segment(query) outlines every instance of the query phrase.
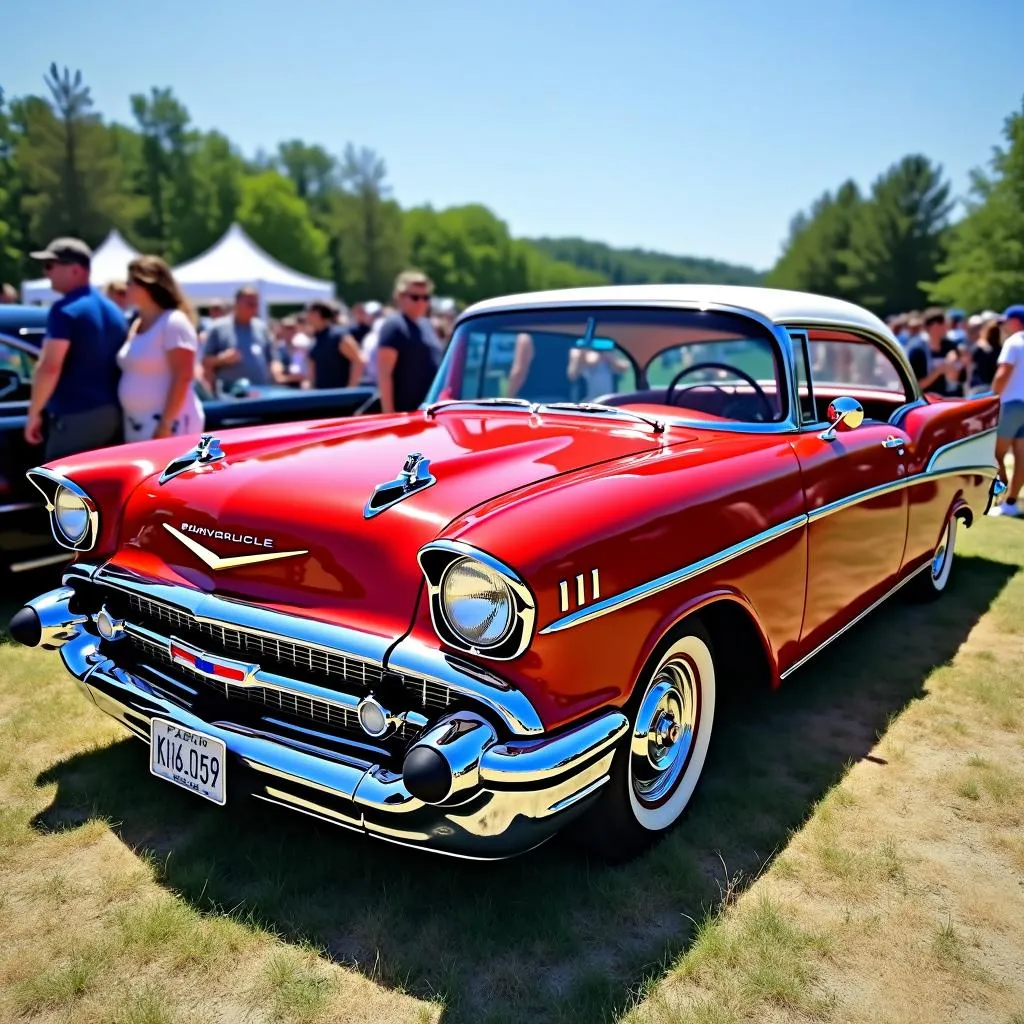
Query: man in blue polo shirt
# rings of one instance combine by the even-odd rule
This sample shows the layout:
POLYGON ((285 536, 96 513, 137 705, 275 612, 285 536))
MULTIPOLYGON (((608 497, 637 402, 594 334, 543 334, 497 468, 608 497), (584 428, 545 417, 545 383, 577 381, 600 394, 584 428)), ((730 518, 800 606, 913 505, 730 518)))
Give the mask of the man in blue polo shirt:
POLYGON ((49 310, 46 337, 33 378, 31 400, 25 430, 26 441, 36 446, 46 440, 45 457, 46 462, 119 442, 121 434, 121 413, 118 402, 118 380, 117 353, 127 337, 126 316, 117 306, 89 284, 92 252, 83 241, 73 238, 57 238, 45 249, 30 255, 41 262, 53 289, 63 296, 49 310), (48 417, 45 432, 43 418, 44 410, 48 417))

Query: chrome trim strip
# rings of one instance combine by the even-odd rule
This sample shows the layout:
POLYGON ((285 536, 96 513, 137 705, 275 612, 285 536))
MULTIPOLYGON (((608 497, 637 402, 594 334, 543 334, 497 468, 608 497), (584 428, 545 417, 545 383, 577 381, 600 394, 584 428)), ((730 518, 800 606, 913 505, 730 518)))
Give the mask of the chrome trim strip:
POLYGON ((96 545, 99 535, 99 510, 94 500, 78 485, 63 475, 44 468, 35 468, 27 471, 26 476, 30 483, 42 494, 49 517, 51 531, 57 543, 66 549, 78 552, 90 551, 96 545), (56 521, 54 501, 57 493, 62 486, 81 499, 87 507, 89 519, 89 528, 82 540, 74 544, 64 536, 56 521), (38 481, 44 481, 55 486, 49 489, 38 481))
POLYGON ((94 582, 179 608, 191 614, 200 622, 248 631, 270 639, 288 639, 331 654, 339 654, 380 667, 392 639, 369 634, 346 627, 277 612, 180 586, 152 583, 120 568, 105 566, 94 574, 94 582))
POLYGON ((847 623, 836 632, 795 663, 780 674, 780 679, 785 679, 835 640, 840 637, 876 609, 901 588, 923 571, 930 568, 931 564, 930 560, 899 581, 891 588, 868 607, 847 623))
POLYGON ((68 553, 43 557, 23 562, 14 563, 8 566, 10 572, 15 573, 31 571, 35 569, 67 561, 71 557, 68 553))
MULTIPOLYGON (((998 471, 994 465, 975 465, 923 471, 855 494, 810 511, 687 566, 638 586, 579 611, 561 617, 538 631, 541 636, 567 629, 620 609, 677 584, 684 582, 729 560, 740 556, 791 531, 863 502, 923 482, 957 476, 976 476, 996 477, 998 471)), ((929 465, 933 464, 942 453, 991 433, 987 431, 940 447, 933 455, 929 465)))
POLYGON ((482 668, 430 647, 408 635, 400 641, 389 654, 385 667, 387 671, 409 677, 441 683, 456 693, 480 702, 497 715, 509 730, 516 735, 525 736, 543 733, 544 727, 539 715, 526 695, 503 680, 482 668))
POLYGON ((0 514, 4 514, 33 509, 37 509, 39 506, 37 502, 17 502, 0 506, 0 514))
POLYGON ((539 631, 541 635, 558 632, 621 609, 690 579, 806 525, 808 517, 802 514, 689 565, 573 613, 561 617, 539 631))

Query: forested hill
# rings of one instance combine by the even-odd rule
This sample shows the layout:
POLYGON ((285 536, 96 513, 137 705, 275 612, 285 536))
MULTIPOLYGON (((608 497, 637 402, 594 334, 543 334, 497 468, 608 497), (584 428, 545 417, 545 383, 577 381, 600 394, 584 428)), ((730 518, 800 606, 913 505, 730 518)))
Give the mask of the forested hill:
POLYGON ((704 283, 750 285, 761 284, 764 274, 753 268, 705 258, 673 255, 640 249, 615 248, 603 243, 577 238, 544 238, 526 239, 532 245, 550 257, 585 270, 596 271, 615 284, 648 283, 704 283))

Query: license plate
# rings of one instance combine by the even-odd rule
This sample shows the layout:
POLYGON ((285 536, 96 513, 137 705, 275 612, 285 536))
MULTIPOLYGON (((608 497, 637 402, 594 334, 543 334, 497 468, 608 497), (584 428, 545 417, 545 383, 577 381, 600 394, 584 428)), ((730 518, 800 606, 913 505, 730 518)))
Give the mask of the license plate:
POLYGON ((219 805, 226 804, 225 774, 226 746, 223 741, 160 719, 153 719, 151 723, 150 768, 152 773, 219 805))

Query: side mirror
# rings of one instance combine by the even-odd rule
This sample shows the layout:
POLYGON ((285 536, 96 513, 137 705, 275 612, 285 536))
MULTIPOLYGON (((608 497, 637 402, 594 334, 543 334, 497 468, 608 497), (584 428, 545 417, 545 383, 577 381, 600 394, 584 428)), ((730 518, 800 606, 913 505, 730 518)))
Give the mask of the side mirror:
POLYGON ((850 397, 838 397, 829 404, 827 415, 831 425, 819 436, 823 441, 834 441, 837 430, 852 430, 860 427, 863 422, 864 416, 863 408, 858 401, 850 397))

